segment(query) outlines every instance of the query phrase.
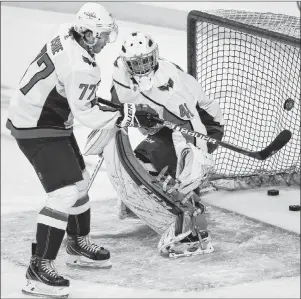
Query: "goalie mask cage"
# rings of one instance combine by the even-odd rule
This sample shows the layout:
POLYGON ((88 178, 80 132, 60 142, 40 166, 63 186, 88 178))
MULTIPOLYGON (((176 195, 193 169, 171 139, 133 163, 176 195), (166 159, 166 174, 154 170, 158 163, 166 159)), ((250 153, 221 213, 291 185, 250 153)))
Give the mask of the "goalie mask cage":
POLYGON ((264 161, 259 161, 219 146, 213 155, 216 163, 215 171, 212 177, 212 182, 218 182, 227 189, 236 189, 262 186, 267 185, 295 184, 300 185, 300 18, 269 13, 253 13, 241 11, 228 11, 218 10, 209 14, 198 11, 191 11, 188 16, 187 31, 187 39, 188 73, 195 77, 202 86, 208 96, 218 101, 221 107, 225 120, 225 132, 223 141, 248 150, 257 151, 267 146, 282 130, 287 129, 292 132, 292 137, 288 144, 277 153, 264 161), (288 98, 294 100, 294 106, 290 109, 284 109, 285 102, 288 98))

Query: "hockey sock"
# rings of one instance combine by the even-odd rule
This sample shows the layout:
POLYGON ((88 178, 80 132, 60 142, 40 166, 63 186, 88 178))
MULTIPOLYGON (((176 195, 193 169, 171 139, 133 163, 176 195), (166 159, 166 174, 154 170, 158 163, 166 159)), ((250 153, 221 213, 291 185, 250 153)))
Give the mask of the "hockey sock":
POLYGON ((57 255, 63 239, 65 232, 65 230, 60 229, 46 225, 38 222, 37 227, 36 237, 37 245, 37 252, 36 254, 40 257, 47 259, 53 260, 56 259, 57 255))
POLYGON ((68 235, 75 235, 84 236, 89 234, 90 232, 90 226, 91 212, 90 207, 89 209, 82 213, 77 215, 69 215, 68 221, 67 232, 68 235))

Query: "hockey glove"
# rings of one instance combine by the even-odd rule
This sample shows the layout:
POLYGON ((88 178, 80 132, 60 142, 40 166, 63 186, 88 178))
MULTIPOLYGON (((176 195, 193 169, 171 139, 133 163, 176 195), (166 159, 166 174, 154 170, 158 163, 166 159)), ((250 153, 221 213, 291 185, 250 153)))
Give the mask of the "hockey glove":
POLYGON ((123 110, 121 110, 121 112, 122 116, 117 120, 117 126, 124 128, 127 127, 143 127, 150 128, 154 126, 158 123, 154 118, 154 117, 158 117, 158 113, 148 105, 146 104, 140 104, 136 105, 131 103, 126 103, 124 104, 123 105, 123 110))

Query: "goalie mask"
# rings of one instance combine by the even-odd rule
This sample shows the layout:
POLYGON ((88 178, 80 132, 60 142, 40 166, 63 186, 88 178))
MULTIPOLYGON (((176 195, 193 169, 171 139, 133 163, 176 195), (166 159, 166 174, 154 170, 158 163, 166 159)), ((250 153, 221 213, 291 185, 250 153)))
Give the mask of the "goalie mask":
POLYGON ((88 47, 92 53, 96 53, 101 52, 96 50, 97 45, 100 50, 108 43, 112 43, 116 41, 118 33, 118 27, 115 22, 115 20, 112 16, 102 5, 95 3, 85 3, 80 9, 76 15, 76 21, 74 25, 74 30, 82 36, 83 40, 88 47), (89 40, 85 37, 85 32, 90 31, 92 36, 89 40))
POLYGON ((133 32, 124 42, 121 49, 120 56, 128 72, 135 80, 138 84, 141 91, 143 91, 151 89, 153 84, 152 78, 154 74, 155 69, 158 64, 159 53, 157 44, 151 37, 140 32, 133 32))

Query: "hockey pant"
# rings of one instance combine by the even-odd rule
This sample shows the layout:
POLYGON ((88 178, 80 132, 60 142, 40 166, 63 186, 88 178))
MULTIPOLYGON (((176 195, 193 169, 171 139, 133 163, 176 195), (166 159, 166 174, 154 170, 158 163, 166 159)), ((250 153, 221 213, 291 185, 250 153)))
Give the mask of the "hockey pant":
POLYGON ((36 242, 37 240, 37 254, 43 258, 48 259, 55 259, 63 239, 66 229, 68 234, 79 235, 87 235, 90 231, 90 204, 88 195, 86 192, 89 180, 89 173, 85 168, 85 164, 74 135, 67 137, 44 138, 24 139, 18 139, 17 142, 22 151, 34 168, 41 183, 47 194, 47 200, 45 205, 39 213, 37 223, 36 242))

